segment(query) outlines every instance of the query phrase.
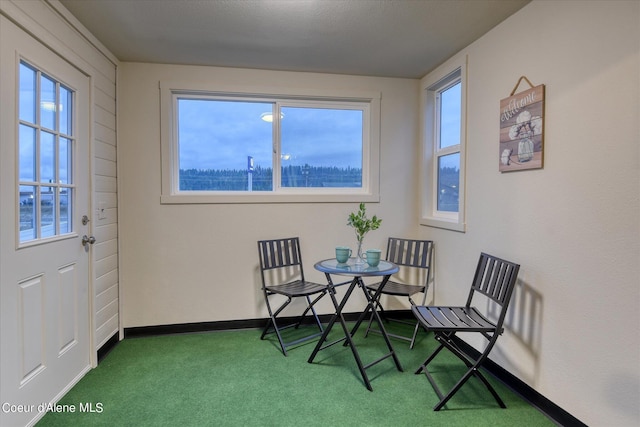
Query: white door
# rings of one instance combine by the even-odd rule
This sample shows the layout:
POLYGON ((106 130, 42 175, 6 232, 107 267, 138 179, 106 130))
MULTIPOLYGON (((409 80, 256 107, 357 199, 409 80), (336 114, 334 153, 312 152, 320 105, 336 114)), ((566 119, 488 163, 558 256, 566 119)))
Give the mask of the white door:
POLYGON ((0 15, 0 204, 0 332, 1 397, 0 426, 28 425, 40 417, 41 406, 59 398, 90 369, 90 305, 89 280, 90 244, 82 245, 83 236, 90 236, 90 223, 83 223, 82 217, 89 214, 89 119, 89 78, 5 18, 0 15))

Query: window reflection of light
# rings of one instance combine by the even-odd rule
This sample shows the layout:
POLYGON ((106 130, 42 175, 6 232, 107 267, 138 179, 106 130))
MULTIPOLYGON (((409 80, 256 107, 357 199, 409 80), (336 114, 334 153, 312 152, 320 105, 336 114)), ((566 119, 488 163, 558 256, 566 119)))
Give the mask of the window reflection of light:
MULTIPOLYGON (((273 113, 271 112, 266 112, 261 114, 260 118, 264 121, 269 123, 273 122, 273 113)), ((280 113, 280 119, 282 119, 284 118, 284 114, 282 113, 280 113)))
MULTIPOLYGON (((41 104, 41 108, 48 111, 56 111, 56 105, 54 102, 46 101, 42 101, 41 104)), ((58 111, 62 111, 63 110, 63 106, 61 103, 58 107, 58 111)))
POLYGON ((282 160, 290 160, 291 156, 290 154, 282 154, 281 156, 282 160))

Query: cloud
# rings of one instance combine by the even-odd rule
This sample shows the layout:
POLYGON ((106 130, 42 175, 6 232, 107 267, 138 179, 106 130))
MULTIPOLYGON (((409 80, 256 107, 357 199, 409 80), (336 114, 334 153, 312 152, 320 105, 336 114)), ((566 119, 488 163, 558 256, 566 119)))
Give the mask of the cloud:
MULTIPOLYGON (((179 148, 181 169, 241 169, 246 167, 247 156, 253 156, 255 166, 272 167, 273 125, 260 119, 261 114, 273 110, 273 104, 266 102, 222 101, 183 99, 179 103, 179 148)), ((284 117, 281 122, 282 140, 281 154, 283 165, 300 165, 309 164, 315 166, 362 167, 362 112, 358 110, 340 110, 328 108, 283 107, 284 117)))

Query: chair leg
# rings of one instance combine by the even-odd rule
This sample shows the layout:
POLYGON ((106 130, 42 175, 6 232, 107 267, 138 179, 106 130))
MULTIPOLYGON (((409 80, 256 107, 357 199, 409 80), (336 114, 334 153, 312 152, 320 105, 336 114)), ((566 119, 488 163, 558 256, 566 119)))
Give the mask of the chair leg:
POLYGON ((471 376, 475 376, 481 380, 487 389, 492 395, 498 404, 502 408, 506 408, 506 406, 495 390, 484 376, 479 372, 479 368, 478 364, 474 364, 465 374, 447 394, 440 401, 434 408, 434 411, 439 411, 462 386, 471 376))
MULTIPOLYGON (((417 335, 420 328, 420 323, 416 322, 413 332, 411 336, 398 335, 386 332, 388 335, 395 338, 404 340, 409 342, 410 344, 409 348, 413 350, 417 335)), ((380 317, 386 322, 395 322, 410 325, 412 322, 402 319, 394 319, 387 317, 384 308, 379 301, 376 301, 376 305, 378 308, 380 317)), ((379 333, 379 331, 371 328, 372 323, 373 319, 373 313, 369 319, 367 327, 365 333, 366 338, 370 332, 374 332, 379 333)), ((408 299, 411 305, 415 307, 416 304, 409 295, 408 299)))
POLYGON ((317 314, 315 309, 315 305, 322 297, 326 295, 326 291, 319 293, 319 296, 312 301, 309 296, 306 297, 308 304, 308 306, 302 314, 301 319, 303 319, 307 312, 311 310, 313 316, 318 327, 320 332, 324 332, 324 329, 318 315, 317 314))
POLYGON ((472 370, 468 370, 467 372, 456 384, 439 402, 435 407, 434 405, 434 411, 438 411, 445 405, 470 377, 473 373, 472 370))
POLYGON ((431 362, 444 347, 445 346, 441 343, 431 354, 419 367, 415 374, 419 374, 426 370, 427 365, 431 362))
POLYGON ((464 384, 471 376, 475 376, 482 382, 501 408, 506 408, 506 406, 493 387, 479 369, 486 359, 497 339, 497 335, 492 337, 488 345, 485 350, 477 360, 473 363, 455 344, 452 339, 454 334, 442 333, 444 334, 436 334, 436 340, 441 344, 419 368, 416 372, 416 374, 424 372, 434 388, 437 394, 441 399, 434 408, 434 411, 439 411, 464 384), (463 362, 469 368, 463 376, 445 396, 441 393, 434 380, 428 371, 427 366, 444 347, 445 347, 463 362))
POLYGON ((413 349, 418 332, 420 328, 420 324, 417 322, 414 328, 414 331, 411 340, 409 349, 413 349))
MULTIPOLYGON (((373 313, 371 313, 365 332, 365 337, 368 337, 368 335, 371 329, 371 327, 374 317, 373 313)), ((377 299, 375 302, 376 307, 381 311, 382 315, 382 317, 384 317, 383 313, 383 309, 381 305, 377 299)))
POLYGON ((485 335, 486 338, 489 339, 489 343, 483 352, 473 364, 471 362, 466 356, 455 344, 451 339, 447 340, 446 346, 469 367, 468 376, 474 375, 476 377, 482 382, 501 408, 506 408, 506 406, 493 387, 482 373, 481 374, 480 368, 488 357, 491 350, 497 340, 498 334, 491 336, 485 335))
POLYGON ((275 319, 279 314, 281 312, 291 303, 292 299, 288 296, 287 299, 274 313, 269 302, 268 296, 273 294, 269 294, 265 296, 265 298, 267 307, 270 318, 262 332, 261 339, 263 339, 269 333, 268 330, 271 325, 273 325, 274 329, 277 330, 275 319))
POLYGON ((270 318, 262 332, 261 339, 264 339, 268 332, 270 326, 272 325, 275 332, 284 355, 287 356, 286 346, 280 332, 280 329, 277 324, 276 319, 277 315, 293 300, 288 296, 287 299, 274 313, 269 302, 268 295, 265 296, 266 303, 270 318))
POLYGON ((325 331, 315 309, 314 305, 325 295, 327 291, 320 293, 320 295, 312 301, 309 295, 305 297, 307 301, 307 306, 302 314, 298 317, 297 321, 294 325, 296 329, 301 325, 305 318, 308 312, 310 311, 320 332, 325 331))
POLYGON ((312 302, 310 296, 306 296, 307 304, 308 304, 305 310, 295 323, 287 325, 282 327, 278 326, 277 316, 292 302, 292 297, 287 297, 287 300, 274 312, 273 312, 267 295, 267 307, 270 317, 261 335, 261 339, 264 339, 267 334, 275 332, 284 355, 287 356, 286 348, 309 340, 321 335, 324 329, 317 313, 314 307, 315 303, 319 301, 326 293, 326 291, 321 293, 312 302), (293 327, 296 329, 302 324, 306 315, 310 310, 320 332, 289 342, 285 342, 280 331, 286 329, 293 327), (273 327, 273 331, 269 331, 271 327, 273 327))

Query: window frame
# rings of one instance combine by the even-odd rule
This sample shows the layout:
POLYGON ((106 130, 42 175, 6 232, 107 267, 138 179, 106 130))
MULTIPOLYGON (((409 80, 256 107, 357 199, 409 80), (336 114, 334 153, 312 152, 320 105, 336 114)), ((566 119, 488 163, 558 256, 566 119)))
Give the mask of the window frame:
POLYGON ((379 202, 380 116, 380 100, 382 95, 378 92, 339 91, 334 92, 303 89, 243 88, 216 84, 215 86, 191 82, 160 81, 161 139, 161 161, 162 165, 161 204, 272 203, 347 202, 379 202), (186 98, 244 100, 277 103, 274 111, 278 112, 281 105, 311 107, 319 108, 360 103, 369 111, 363 114, 362 187, 354 188, 345 187, 329 188, 281 187, 279 178, 281 173, 279 131, 278 125, 274 126, 274 157, 273 172, 274 186, 272 191, 179 191, 179 162, 177 118, 177 99, 186 98))
MULTIPOLYGON (((16 249, 28 248, 46 243, 64 240, 77 236, 75 216, 77 209, 77 173, 76 169, 77 157, 77 119, 76 112, 77 98, 76 89, 53 74, 25 58, 20 57, 16 70, 19 79, 21 66, 31 69, 35 74, 35 101, 34 122, 20 118, 20 111, 16 115, 16 129, 17 137, 15 141, 16 189, 16 249), (22 179, 20 168, 21 161, 20 156, 20 127, 32 129, 34 133, 33 181, 22 179), (33 197, 33 207, 34 237, 23 240, 23 233, 21 229, 21 191, 22 187, 32 187, 34 192, 33 197), (43 77, 53 83, 54 93, 53 109, 54 123, 52 128, 41 122, 43 105, 41 87, 43 77), (42 134, 51 135, 54 150, 52 166, 53 178, 48 182, 43 182, 41 175, 42 171, 42 134), (51 234, 43 235, 43 191, 46 187, 50 189, 53 222, 51 234), (72 108, 66 119, 72 122, 67 125, 66 133, 60 129, 62 117, 56 106, 61 104, 61 89, 68 91, 67 108, 72 108), (68 142, 66 153, 66 168, 67 178, 66 182, 60 182, 61 152, 60 148, 62 139, 68 142), (67 206, 66 218, 67 222, 67 230, 61 230, 61 200, 64 189, 66 190, 67 206)), ((18 109, 21 101, 20 84, 16 88, 16 105, 18 109)))
POLYGON ((422 225, 462 232, 466 232, 465 212, 466 200, 466 134, 467 122, 466 118, 467 104, 467 59, 465 55, 451 60, 430 74, 421 81, 421 101, 422 167, 422 197, 420 223, 422 225), (439 149, 439 99, 438 95, 458 82, 461 84, 460 144, 439 149), (459 191, 458 212, 438 211, 438 161, 442 156, 460 153, 459 191))

